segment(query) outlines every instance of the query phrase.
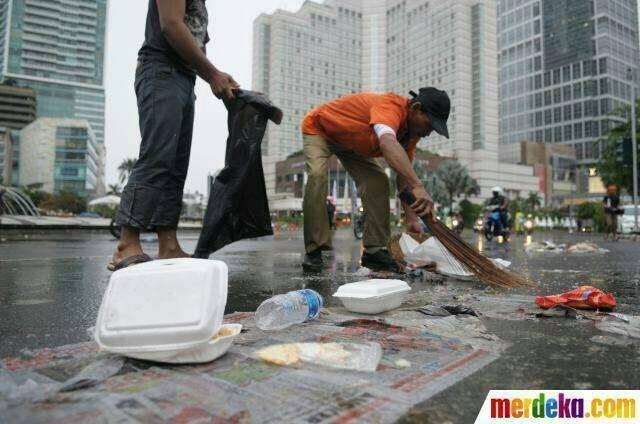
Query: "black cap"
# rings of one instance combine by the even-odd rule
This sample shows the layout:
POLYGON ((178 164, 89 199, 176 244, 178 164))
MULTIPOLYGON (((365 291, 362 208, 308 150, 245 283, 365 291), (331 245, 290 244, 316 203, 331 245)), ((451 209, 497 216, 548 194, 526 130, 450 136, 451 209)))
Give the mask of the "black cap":
POLYGON ((418 95, 413 91, 409 91, 413 99, 421 103, 421 109, 430 117, 433 129, 439 134, 449 139, 449 134, 447 125, 447 121, 450 113, 451 106, 450 99, 446 92, 433 87, 420 88, 418 95))

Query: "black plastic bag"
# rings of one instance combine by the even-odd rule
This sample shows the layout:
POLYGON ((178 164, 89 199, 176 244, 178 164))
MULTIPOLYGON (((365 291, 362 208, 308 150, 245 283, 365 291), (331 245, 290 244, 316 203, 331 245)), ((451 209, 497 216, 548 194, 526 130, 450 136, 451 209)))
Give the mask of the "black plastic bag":
POLYGON ((234 90, 235 99, 224 102, 229 114, 228 121, 229 136, 227 140, 225 167, 216 178, 211 190, 203 224, 203 228, 194 254, 196 258, 208 258, 210 254, 233 242, 249 238, 254 238, 273 234, 264 177, 261 153, 261 145, 269 119, 279 125, 282 119, 282 111, 276 107, 262 94, 243 90, 234 90))

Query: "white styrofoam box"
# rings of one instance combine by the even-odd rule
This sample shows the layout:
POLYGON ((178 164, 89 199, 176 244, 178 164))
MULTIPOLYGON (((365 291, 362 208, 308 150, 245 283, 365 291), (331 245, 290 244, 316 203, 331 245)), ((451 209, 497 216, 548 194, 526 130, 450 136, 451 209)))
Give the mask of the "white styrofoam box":
POLYGON ((242 329, 242 324, 222 324, 220 331, 226 329, 229 334, 216 336, 208 341, 188 349, 180 349, 165 351, 153 351, 127 352, 126 356, 133 358, 163 363, 180 364, 208 363, 224 355, 230 348, 234 340, 240 333, 242 329))
POLYGON ((222 323, 227 299, 228 281, 228 270, 225 262, 185 258, 181 259, 159 260, 137 265, 115 272, 112 276, 101 305, 96 326, 96 340, 103 350, 118 353, 153 351, 170 351, 190 348, 209 341, 218 331, 222 323))
POLYGON ((374 314, 383 312, 397 308, 402 304, 405 296, 411 289, 407 283, 401 280, 381 279, 372 279, 343 285, 339 287, 338 291, 333 295, 341 300, 345 308, 350 311, 367 314, 374 314))

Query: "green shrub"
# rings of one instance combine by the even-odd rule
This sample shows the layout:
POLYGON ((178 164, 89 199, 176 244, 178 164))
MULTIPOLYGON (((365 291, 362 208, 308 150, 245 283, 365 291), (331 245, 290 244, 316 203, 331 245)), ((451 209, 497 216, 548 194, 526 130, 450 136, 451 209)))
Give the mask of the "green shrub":
POLYGON ((113 219, 117 213, 117 209, 111 207, 107 205, 98 205, 96 206, 91 208, 93 212, 102 217, 105 218, 113 219))
POLYGON ((478 205, 473 203, 466 199, 460 201, 459 206, 460 212, 463 217, 465 223, 465 227, 469 228, 472 227, 478 217, 482 212, 483 208, 482 205, 478 205))

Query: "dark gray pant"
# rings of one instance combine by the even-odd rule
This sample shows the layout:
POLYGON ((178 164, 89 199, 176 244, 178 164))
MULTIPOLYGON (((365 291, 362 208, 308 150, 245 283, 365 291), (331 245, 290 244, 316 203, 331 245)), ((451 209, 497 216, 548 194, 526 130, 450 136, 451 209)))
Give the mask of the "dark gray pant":
POLYGON ((138 160, 123 192, 116 221, 118 225, 142 229, 176 229, 181 212, 183 191, 189 163, 193 126, 195 98, 194 90, 195 78, 185 75, 169 64, 139 61, 136 71, 135 86, 138 107, 140 132, 142 137, 138 160))

